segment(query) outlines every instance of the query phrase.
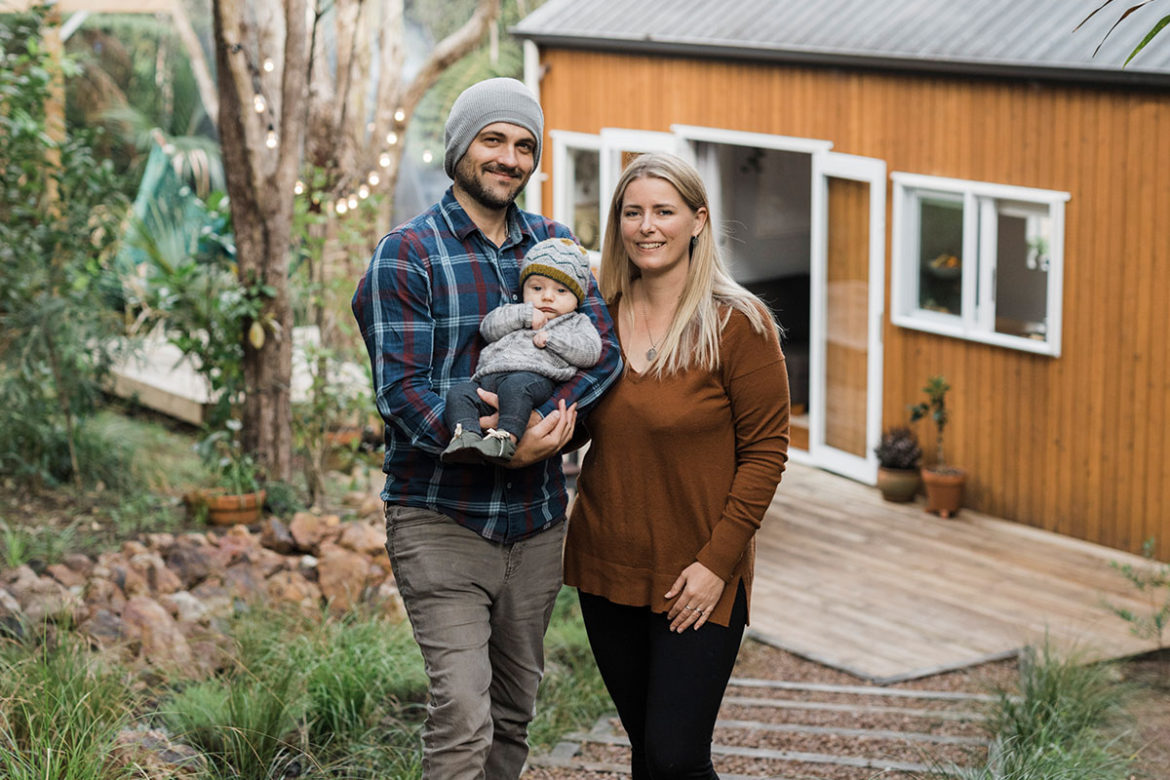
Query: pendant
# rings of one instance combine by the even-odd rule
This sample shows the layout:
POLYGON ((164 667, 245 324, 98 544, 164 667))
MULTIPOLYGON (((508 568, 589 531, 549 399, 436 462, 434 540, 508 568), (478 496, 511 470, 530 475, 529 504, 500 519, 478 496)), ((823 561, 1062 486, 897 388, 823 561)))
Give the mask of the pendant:
POLYGON ((647 361, 652 361, 657 357, 657 352, 655 348, 651 347, 645 352, 647 361))

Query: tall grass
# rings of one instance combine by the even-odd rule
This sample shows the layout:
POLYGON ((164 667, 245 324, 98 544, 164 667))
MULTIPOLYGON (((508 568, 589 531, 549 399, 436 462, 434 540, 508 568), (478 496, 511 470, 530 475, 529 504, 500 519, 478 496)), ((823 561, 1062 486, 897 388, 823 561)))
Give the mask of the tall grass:
POLYGON ((1046 643, 1041 649, 1027 648, 1021 658, 1020 693, 1001 691, 987 721, 987 728, 993 741, 986 766, 975 769, 951 769, 949 773, 964 780, 1126 780, 1130 763, 1129 754, 1120 738, 1115 736, 1125 697, 1125 689, 1114 681, 1110 669, 1103 665, 1082 663, 1075 657, 1061 657, 1046 643))
POLYGON ((129 719, 133 704, 129 687, 119 670, 99 667, 80 643, 68 640, 58 645, 38 647, 30 653, 24 648, 6 647, 0 659, 0 775, 8 780, 118 780, 133 776, 128 768, 109 765, 108 758, 116 736, 129 719))

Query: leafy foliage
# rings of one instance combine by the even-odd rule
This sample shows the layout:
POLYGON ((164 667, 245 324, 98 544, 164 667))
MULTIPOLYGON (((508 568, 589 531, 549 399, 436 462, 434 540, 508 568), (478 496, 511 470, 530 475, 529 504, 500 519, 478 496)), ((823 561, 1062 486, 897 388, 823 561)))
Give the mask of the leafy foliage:
MULTIPOLYGON (((1166 26, 1170 24, 1170 14, 1163 17, 1153 25, 1142 39, 1129 54, 1123 64, 1123 68, 1129 64, 1166 26)), ((1143 0, 1125 10, 1108 30, 1094 51, 1092 56, 1096 56, 1104 42, 1121 23, 1132 14, 1156 0, 1143 0)), ((1103 0, 1105 1, 1080 22, 1074 30, 1078 29, 1115 0, 1103 0)))
POLYGON ((41 42, 42 11, 26 15, 0 17, 0 191, 0 441, 0 472, 28 483, 56 483, 70 478, 80 486, 84 477, 78 451, 78 428, 98 402, 101 383, 119 349, 115 338, 122 332, 120 313, 102 304, 110 292, 107 271, 125 205, 111 164, 94 159, 89 134, 78 132, 59 141, 53 137, 46 112, 54 77, 53 63, 41 42))
POLYGON ((916 437, 910 428, 903 426, 888 429, 882 436, 878 445, 874 450, 880 464, 882 468, 907 470, 916 468, 922 453, 916 437))
POLYGON ((944 454, 944 430, 949 419, 946 407, 946 394, 951 388, 942 375, 931 377, 923 388, 923 392, 927 395, 927 400, 909 407, 912 423, 929 415, 935 425, 937 434, 936 445, 936 459, 935 470, 946 470, 944 454))
POLYGON ((1107 604, 1108 608, 1117 616, 1129 623, 1131 632, 1140 638, 1156 640, 1160 649, 1164 649, 1164 633, 1170 622, 1170 564, 1159 564, 1154 557, 1156 542, 1153 537, 1143 542, 1142 553, 1149 565, 1140 568, 1128 563, 1110 562, 1111 566, 1118 571, 1147 599, 1149 607, 1147 614, 1140 614, 1127 608, 1107 604))

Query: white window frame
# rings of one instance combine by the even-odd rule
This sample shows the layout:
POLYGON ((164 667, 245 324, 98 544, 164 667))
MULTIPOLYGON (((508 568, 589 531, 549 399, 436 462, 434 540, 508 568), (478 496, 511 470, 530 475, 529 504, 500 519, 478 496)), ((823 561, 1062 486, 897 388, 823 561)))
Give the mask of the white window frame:
MULTIPOLYGON (((572 228, 575 222, 574 198, 571 190, 575 182, 574 176, 565 173, 572 170, 570 150, 583 150, 596 152, 599 157, 599 182, 598 225, 604 237, 604 221, 607 202, 603 199, 601 191, 600 170, 603 145, 601 135, 561 130, 549 130, 553 149, 552 157, 554 176, 552 219, 572 228)), ((588 250, 591 264, 596 267, 600 265, 600 251, 588 250)))
POLYGON ((1065 192, 899 172, 893 172, 891 320, 897 326, 1029 352, 1059 357, 1061 348, 1062 303, 1065 206, 1071 195, 1065 192), (1048 256, 1048 284, 1046 302, 1046 337, 1044 341, 995 332, 996 203, 1003 200, 1027 203, 1047 212, 1051 233, 1048 256), (976 258, 976 262, 963 262, 961 314, 953 314, 925 310, 919 307, 918 196, 922 193, 963 202, 963 227, 962 258, 976 258))

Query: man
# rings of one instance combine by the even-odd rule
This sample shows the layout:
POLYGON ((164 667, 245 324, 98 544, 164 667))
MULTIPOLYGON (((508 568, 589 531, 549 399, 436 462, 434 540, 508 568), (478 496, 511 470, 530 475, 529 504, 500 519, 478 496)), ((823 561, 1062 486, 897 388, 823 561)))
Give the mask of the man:
MULTIPOLYGON (((387 550, 431 683, 424 737, 423 776, 435 780, 518 778, 527 756, 527 731, 543 666, 543 637, 561 581, 561 553, 567 497, 558 453, 571 436, 578 412, 595 402, 620 372, 621 362, 611 320, 592 280, 581 308, 602 335, 600 362, 562 385, 534 414, 508 466, 441 464, 439 456, 452 435, 443 424, 444 399, 451 385, 470 380, 482 345, 477 329, 484 314, 502 303, 518 300, 520 260, 534 244, 549 237, 572 237, 567 227, 519 209, 513 203, 540 160, 544 116, 533 94, 519 80, 498 78, 474 84, 456 99, 446 124, 445 170, 455 181, 440 202, 382 239, 353 297, 353 308, 371 358, 377 406, 386 423, 385 489, 387 550)), ((480 419, 485 428, 497 424, 495 414, 480 419)), ((480 391, 485 401, 496 407, 495 395, 480 391)))

